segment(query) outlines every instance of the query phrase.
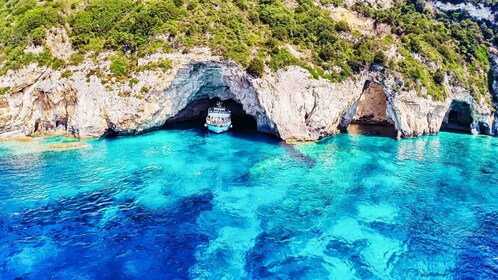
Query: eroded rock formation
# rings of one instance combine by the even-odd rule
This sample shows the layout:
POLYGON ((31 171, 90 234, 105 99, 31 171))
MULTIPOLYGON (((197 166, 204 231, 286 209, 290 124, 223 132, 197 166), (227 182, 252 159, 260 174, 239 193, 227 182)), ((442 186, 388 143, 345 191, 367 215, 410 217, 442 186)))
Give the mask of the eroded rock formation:
MULTIPOLYGON (((494 9, 485 6, 485 3, 477 4, 479 3, 474 2, 458 1, 461 3, 453 4, 446 1, 433 1, 431 4, 436 8, 440 10, 445 12, 462 11, 468 13, 468 15, 476 19, 481 20, 486 20, 490 22, 495 23, 495 19, 498 14, 494 9)), ((458 2, 457 0, 453 2, 458 2)))
MULTIPOLYGON (((490 90, 492 97, 494 108, 498 110, 498 51, 493 49, 491 53, 490 54, 490 71, 488 75, 488 78, 490 82, 490 90)), ((494 124, 491 130, 491 134, 498 135, 498 115, 495 111, 495 115, 494 124)))
POLYGON ((246 114, 254 117, 258 131, 274 134, 285 140, 305 141, 318 139, 332 135, 352 122, 388 125, 393 125, 398 137, 410 137, 437 133, 443 122, 448 120, 452 102, 459 101, 468 104, 472 115, 471 129, 475 132, 492 134, 493 114, 487 103, 475 101, 465 89, 447 84, 449 98, 443 101, 434 101, 413 91, 403 91, 403 80, 394 74, 387 74, 380 71, 369 71, 361 73, 341 83, 334 83, 321 79, 313 79, 307 70, 294 66, 273 73, 269 71, 262 78, 253 79, 235 63, 223 61, 202 50, 192 54, 158 54, 143 59, 142 64, 166 58, 172 60, 173 68, 167 71, 159 70, 147 70, 134 75, 135 83, 125 83, 98 76, 95 69, 105 74, 109 67, 108 63, 96 64, 90 60, 78 66, 71 66, 69 76, 55 70, 30 66, 18 72, 12 72, 0 77, 0 87, 11 87, 6 95, 0 97, 0 137, 60 134, 67 134, 79 137, 99 137, 110 133, 125 135, 137 134, 163 127, 167 123, 196 118, 208 107, 213 99, 231 100, 246 114))
POLYGON ((472 128, 473 121, 471 108, 469 104, 465 102, 461 101, 453 101, 451 104, 449 109, 443 121, 442 127, 451 130, 460 130, 469 132, 472 128))
POLYGON ((314 140, 329 136, 337 132, 341 117, 360 96, 367 76, 366 74, 359 75, 354 79, 350 79, 340 83, 333 83, 323 80, 313 80, 307 70, 297 67, 290 67, 286 70, 280 70, 274 73, 253 81, 257 93, 263 107, 272 121, 272 130, 277 131, 280 138, 288 140, 314 140))
POLYGON ((386 96, 384 91, 384 87, 380 84, 371 80, 367 80, 365 83, 362 95, 353 105, 350 111, 347 112, 339 127, 345 130, 350 123, 356 124, 375 125, 395 125, 387 114, 387 107, 386 96))
MULTIPOLYGON (((210 62, 200 62, 188 64, 184 66, 178 71, 176 76, 170 86, 163 91, 167 104, 171 109, 167 121, 175 120, 177 113, 186 108, 189 103, 218 98, 222 100, 232 100, 242 105, 243 110, 249 115, 253 116, 256 120, 258 130, 262 132, 273 133, 278 134, 262 106, 254 88, 250 77, 234 63, 226 62, 208 61, 210 62)), ((204 103, 199 108, 205 110, 208 104, 204 103)), ((182 118, 188 119, 187 114, 182 118)))
POLYGON ((383 85, 368 79, 365 83, 362 95, 342 117, 339 127, 341 131, 345 131, 356 134, 381 135, 396 137, 397 133, 394 127, 394 123, 388 114, 386 96, 383 85))

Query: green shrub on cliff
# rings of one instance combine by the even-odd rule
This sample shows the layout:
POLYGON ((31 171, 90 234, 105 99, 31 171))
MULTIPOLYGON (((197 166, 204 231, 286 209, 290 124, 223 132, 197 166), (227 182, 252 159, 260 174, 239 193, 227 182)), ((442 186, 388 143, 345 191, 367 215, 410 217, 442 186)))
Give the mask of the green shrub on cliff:
POLYGON ((128 62, 124 59, 122 57, 116 56, 118 57, 114 57, 111 61, 110 68, 111 73, 117 76, 121 76, 122 77, 127 75, 128 73, 127 66, 128 68, 128 62))
POLYGON ((137 73, 138 72, 149 70, 161 70, 165 71, 171 69, 172 65, 170 60, 169 60, 166 59, 155 62, 151 62, 141 66, 136 69, 137 73))
POLYGON ((295 57, 287 50, 282 48, 271 54, 271 60, 269 64, 270 68, 275 71, 279 69, 284 68, 291 65, 299 65, 299 60, 295 57))
POLYGON ((132 72, 155 68, 168 69, 172 66, 166 62, 136 67, 138 58, 157 52, 185 51, 197 46, 209 46, 214 54, 235 61, 245 67, 252 75, 260 76, 265 63, 273 70, 296 64, 309 70, 313 77, 341 81, 359 72, 369 69, 373 63, 381 64, 403 75, 407 85, 438 99, 445 98, 444 82, 438 69, 446 73, 471 90, 477 96, 484 96, 488 90, 486 77, 489 47, 497 34, 497 28, 482 22, 478 24, 464 15, 447 15, 426 9, 423 1, 402 1, 388 9, 377 10, 359 1, 352 8, 358 12, 376 21, 377 25, 383 23, 391 26, 393 34, 383 37, 359 32, 346 22, 335 20, 322 5, 343 5, 345 1, 339 0, 326 1, 298 0, 295 6, 280 0, 235 0, 231 1, 211 0, 63 0, 40 1, 31 0, 9 0, 0 4, 0 61, 3 73, 9 69, 17 69, 32 62, 56 68, 64 66, 65 62, 53 58, 47 50, 38 55, 25 51, 28 47, 45 46, 46 31, 53 27, 66 28, 77 53, 71 56, 69 63, 73 65, 81 63, 89 55, 109 50, 117 54, 111 61, 111 73, 118 77, 128 77, 132 72), (385 54, 393 45, 401 55, 399 59, 388 58, 385 54), (299 51, 300 55, 295 54, 289 46, 299 51))
POLYGON ((166 24, 169 20, 173 20, 179 17, 180 11, 173 1, 148 1, 145 3, 128 0, 98 0, 90 3, 82 10, 76 13, 70 18, 69 23, 73 32, 72 37, 73 45, 79 48, 84 48, 91 42, 102 38, 103 47, 114 49, 120 49, 124 51, 135 51, 138 47, 147 43, 150 36, 164 32, 166 24))
POLYGON ((257 77, 262 77, 262 76, 264 72, 264 67, 265 65, 263 60, 257 57, 253 59, 252 59, 249 65, 246 70, 249 74, 254 76, 257 77))
POLYGON ((437 69, 433 76, 435 82, 438 84, 442 85, 444 81, 445 77, 445 74, 444 70, 441 69, 437 69))
POLYGON ((7 94, 7 93, 10 89, 10 87, 1 87, 0 90, 0 95, 4 95, 7 94))

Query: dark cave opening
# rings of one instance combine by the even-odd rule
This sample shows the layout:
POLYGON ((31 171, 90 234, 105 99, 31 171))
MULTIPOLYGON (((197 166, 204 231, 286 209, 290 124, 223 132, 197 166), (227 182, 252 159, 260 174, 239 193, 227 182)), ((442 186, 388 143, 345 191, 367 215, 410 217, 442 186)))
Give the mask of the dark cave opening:
POLYGON ((451 104, 449 109, 442 123, 441 130, 448 131, 461 132, 465 132, 467 133, 471 131, 471 125, 474 121, 472 115, 471 107, 468 103, 461 101, 454 100, 451 104))
MULTIPOLYGON (((204 129, 205 120, 207 116, 208 109, 216 104, 221 99, 217 98, 202 98, 191 102, 176 115, 166 121, 164 128, 167 129, 176 129, 200 128, 204 129)), ((231 111, 232 124, 233 126, 232 131, 257 131, 257 123, 255 118, 245 112, 242 105, 236 101, 231 99, 221 100, 224 106, 231 111)))
POLYGON ((385 125, 381 124, 381 125, 370 124, 352 123, 347 129, 347 133, 354 134, 358 134, 368 136, 379 136, 393 138, 397 138, 398 133, 394 126, 395 125, 385 125))

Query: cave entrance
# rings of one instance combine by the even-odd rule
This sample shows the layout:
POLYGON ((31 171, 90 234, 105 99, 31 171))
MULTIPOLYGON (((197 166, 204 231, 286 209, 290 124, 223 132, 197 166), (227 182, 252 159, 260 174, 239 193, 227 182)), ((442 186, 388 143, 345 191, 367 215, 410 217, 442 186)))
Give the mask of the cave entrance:
POLYGON ((456 132, 464 132, 468 133, 471 132, 471 126, 473 122, 472 111, 470 105, 466 102, 462 101, 454 100, 450 105, 449 109, 442 123, 441 130, 451 131, 456 132))
POLYGON ((377 136, 382 136, 396 138, 397 136, 397 132, 394 126, 394 123, 387 114, 387 104, 386 97, 383 86, 381 84, 371 81, 366 81, 361 97, 346 114, 343 118, 339 127, 341 131, 347 132, 353 134, 357 134, 377 136))
MULTIPOLYGON (((209 108, 216 105, 216 103, 221 100, 218 98, 202 98, 191 102, 177 114, 173 117, 167 120, 165 126, 166 129, 171 128, 185 129, 190 128, 200 128, 204 129, 205 120, 207 116, 209 108)), ((231 111, 232 123, 233 126, 232 131, 257 131, 257 122, 255 118, 245 112, 242 105, 233 99, 222 100, 225 107, 231 111)))

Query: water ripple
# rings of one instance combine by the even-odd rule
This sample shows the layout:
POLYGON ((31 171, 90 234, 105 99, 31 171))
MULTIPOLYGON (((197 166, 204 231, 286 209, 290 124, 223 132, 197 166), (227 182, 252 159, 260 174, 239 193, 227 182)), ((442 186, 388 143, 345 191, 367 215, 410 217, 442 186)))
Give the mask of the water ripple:
MULTIPOLYGON (((324 141, 289 146, 262 135, 229 134, 211 135, 195 130, 157 131, 143 136, 89 141, 90 149, 49 152, 36 145, 24 144, 21 151, 16 144, 0 143, 0 279, 143 279, 144 275, 151 279, 418 279, 422 278, 459 279, 498 279, 498 180, 496 158, 498 139, 443 133, 438 136, 396 141, 387 138, 339 135, 324 141)), ((51 139, 50 144, 63 140, 51 139)))

